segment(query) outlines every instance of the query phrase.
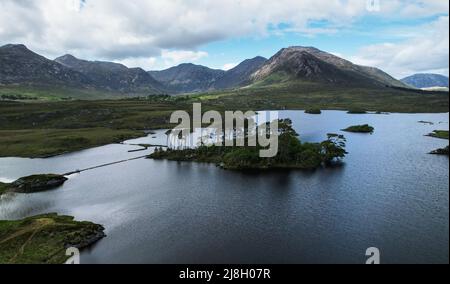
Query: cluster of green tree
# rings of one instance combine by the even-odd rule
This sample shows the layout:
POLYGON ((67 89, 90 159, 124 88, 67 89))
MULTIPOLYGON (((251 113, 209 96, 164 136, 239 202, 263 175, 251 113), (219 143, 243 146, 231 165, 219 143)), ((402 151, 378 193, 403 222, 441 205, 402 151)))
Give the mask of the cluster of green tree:
POLYGON ((35 100, 39 99, 37 97, 33 97, 21 95, 15 94, 4 94, 0 96, 0 98, 3 100, 35 100))
POLYGON ((367 124, 363 124, 365 125, 360 125, 352 126, 342 130, 343 131, 347 132, 362 133, 373 133, 375 129, 371 126, 367 124))
POLYGON ((155 151, 149 158, 156 159, 164 159, 178 161, 186 161, 215 163, 226 169, 240 170, 253 169, 296 168, 294 169, 315 169, 324 165, 328 165, 334 162, 338 162, 345 157, 347 153, 345 149, 346 144, 346 140, 343 135, 333 134, 328 134, 328 139, 320 143, 303 143, 298 139, 298 135, 292 127, 292 121, 288 119, 279 120, 278 148, 278 152, 276 156, 272 158, 264 158, 260 157, 261 146, 229 147, 207 146, 201 146, 195 149, 174 150, 170 149, 166 151, 160 148, 155 151))
POLYGON ((306 112, 304 113, 309 114, 320 114, 323 112, 319 109, 308 109, 304 111, 306 112))
POLYGON ((139 96, 131 98, 125 98, 121 100, 141 101, 160 102, 180 102, 187 101, 191 99, 189 96, 181 95, 178 96, 165 94, 157 94, 159 95, 139 96))
POLYGON ((367 114, 367 111, 359 109, 352 109, 347 112, 349 114, 367 114))
POLYGON ((430 153, 430 154, 439 155, 445 155, 449 156, 449 146, 447 146, 447 147, 435 150, 430 153))

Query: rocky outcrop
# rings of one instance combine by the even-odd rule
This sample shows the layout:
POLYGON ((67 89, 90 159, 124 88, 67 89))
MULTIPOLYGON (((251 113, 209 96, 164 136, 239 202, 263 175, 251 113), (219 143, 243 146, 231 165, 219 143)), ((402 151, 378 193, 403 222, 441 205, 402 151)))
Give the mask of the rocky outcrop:
POLYGON ((34 175, 26 177, 21 178, 12 183, 8 187, 8 192, 25 193, 31 193, 44 191, 53 189, 58 187, 62 185, 67 181, 66 177, 60 175, 50 174, 45 175, 34 175))
POLYGON ((445 155, 449 156, 449 146, 447 146, 447 147, 435 150, 431 152, 430 153, 430 154, 437 155, 445 155))

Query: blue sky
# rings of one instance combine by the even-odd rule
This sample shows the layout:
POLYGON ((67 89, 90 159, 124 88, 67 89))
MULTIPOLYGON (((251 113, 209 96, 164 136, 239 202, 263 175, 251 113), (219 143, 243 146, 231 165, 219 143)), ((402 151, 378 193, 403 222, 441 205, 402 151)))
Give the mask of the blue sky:
POLYGON ((227 69, 248 58, 259 56, 270 57, 282 48, 295 45, 312 46, 343 57, 358 64, 378 67, 398 78, 416 73, 431 72, 448 75, 449 47, 449 4, 447 0, 280 0, 276 1, 262 0, 136 0, 132 1, 104 0, 0 0, 0 44, 23 43, 33 50, 50 58, 69 53, 83 59, 115 61, 131 67, 141 67, 147 70, 163 69, 185 62, 200 64, 213 68, 227 69))
MULTIPOLYGON (((197 63, 220 69, 227 64, 232 66, 248 58, 258 55, 269 58, 282 48, 295 45, 312 46, 348 59, 353 59, 356 54, 365 47, 387 43, 402 45, 401 44, 416 35, 420 36, 419 32, 411 34, 406 34, 414 29, 421 30, 423 26, 426 26, 437 21, 449 14, 441 13, 437 15, 420 18, 398 19, 388 19, 374 15, 363 17, 354 22, 352 26, 343 28, 329 33, 317 34, 308 34, 293 32, 286 32, 260 37, 240 37, 211 43, 200 47, 200 49, 208 53, 208 56, 196 61, 197 63)), ((446 70, 440 70, 440 67, 432 71, 448 75, 448 65, 446 70)), ((319 25, 324 28, 327 23, 320 23, 319 25)), ((418 72, 423 71, 427 72, 429 70, 418 70, 418 72)), ((412 58, 412 60, 417 60, 417 58, 412 58)))

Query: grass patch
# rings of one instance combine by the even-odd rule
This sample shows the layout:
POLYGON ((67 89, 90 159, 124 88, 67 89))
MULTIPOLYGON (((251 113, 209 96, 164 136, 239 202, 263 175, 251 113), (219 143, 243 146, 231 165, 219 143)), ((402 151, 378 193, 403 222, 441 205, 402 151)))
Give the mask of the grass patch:
POLYGON ((138 95, 129 94, 113 93, 104 91, 89 89, 77 89, 65 87, 49 86, 0 86, 0 100, 25 101, 55 101, 78 100, 117 99, 136 96, 138 95))
POLYGON ((282 83, 266 86, 257 85, 240 89, 234 90, 211 92, 207 94, 200 94, 195 97, 208 104, 212 104, 217 107, 226 106, 229 110, 238 109, 265 110, 303 110, 313 108, 318 108, 322 110, 362 110, 375 112, 426 113, 448 112, 448 107, 449 97, 448 93, 430 93, 424 94, 417 91, 404 89, 382 88, 353 88, 305 82, 280 82, 282 83))
POLYGON ((118 130, 103 128, 90 128, 86 129, 41 129, 19 130, 0 130, 0 157, 23 157, 38 158, 47 157, 94 147, 111 143, 116 143, 125 140, 142 136, 143 132, 139 131, 125 130, 118 130))
POLYGON ((56 214, 47 214, 32 217, 16 221, 0 221, 0 264, 57 264, 64 263, 68 258, 65 254, 66 247, 76 247, 81 249, 87 247, 105 236, 103 232, 104 228, 100 225, 89 222, 80 222, 74 221, 74 218, 69 216, 59 216, 56 214))
POLYGON ((443 130, 436 130, 431 133, 427 135, 427 136, 436 138, 449 140, 449 131, 443 130))

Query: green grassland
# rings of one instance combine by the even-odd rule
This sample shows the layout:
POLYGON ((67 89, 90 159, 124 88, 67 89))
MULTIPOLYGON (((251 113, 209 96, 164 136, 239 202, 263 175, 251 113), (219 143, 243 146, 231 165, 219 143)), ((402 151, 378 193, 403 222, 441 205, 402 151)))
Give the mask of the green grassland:
POLYGON ((0 86, 0 100, 26 101, 30 102, 35 101, 55 101, 78 100, 114 99, 118 99, 136 96, 139 94, 129 94, 111 93, 109 92, 91 89, 77 89, 65 87, 28 86, 0 86))
POLYGON ((434 131, 433 132, 433 133, 428 134, 428 136, 436 138, 449 140, 449 131, 443 130, 436 130, 434 131))
POLYGON ((105 128, 86 128, 84 129, 39 129, 17 130, 0 130, 0 157, 9 157, 7 156, 19 157, 38 158, 47 157, 80 150, 111 143, 117 143, 127 139, 143 136, 143 131, 123 130, 116 130, 105 128))
POLYGON ((75 222, 73 217, 65 216, 59 216, 55 214, 47 214, 14 221, 0 221, 0 264, 60 264, 65 262, 68 258, 65 253, 67 247, 76 247, 81 249, 90 245, 105 236, 103 232, 104 228, 100 225, 89 222, 75 222))
MULTIPOLYGON (((235 90, 221 91, 174 97, 164 96, 124 98, 118 95, 114 99, 96 100, 101 94, 88 94, 83 91, 47 90, 36 89, 30 90, 16 88, 14 93, 17 97, 24 96, 34 96, 39 99, 11 101, 13 100, 0 100, 0 156, 39 157, 55 155, 107 144, 142 135, 142 130, 167 128, 174 126, 169 123, 171 113, 176 110, 192 111, 192 102, 202 102, 203 111, 214 110, 222 112, 226 110, 303 110, 307 109, 340 110, 362 109, 368 111, 418 113, 448 112, 449 94, 444 92, 432 92, 428 93, 389 88, 373 89, 364 89, 328 86, 320 84, 301 82, 285 82, 281 81, 267 86, 262 84, 235 90), (69 99, 72 97, 80 98, 80 100, 69 99)), ((11 94, 10 90, 0 86, 0 92, 11 94)))
POLYGON ((296 83, 289 82, 269 86, 245 88, 237 90, 234 90, 195 95, 192 97, 196 97, 203 101, 220 106, 226 106, 229 108, 249 108, 258 110, 265 109, 279 109, 301 110, 313 108, 325 110, 344 110, 359 109, 368 111, 414 113, 425 113, 448 112, 449 95, 448 92, 431 92, 427 93, 411 90, 387 88, 372 89, 337 87, 311 83, 296 83))
POLYGON ((187 109, 187 105, 182 105, 175 102, 165 102, 145 100, 131 100, 73 101, 55 101, 27 103, 23 102, 0 102, 0 157, 12 156, 19 157, 46 157, 122 141, 144 135, 143 130, 169 127, 170 114, 176 109, 187 109))

